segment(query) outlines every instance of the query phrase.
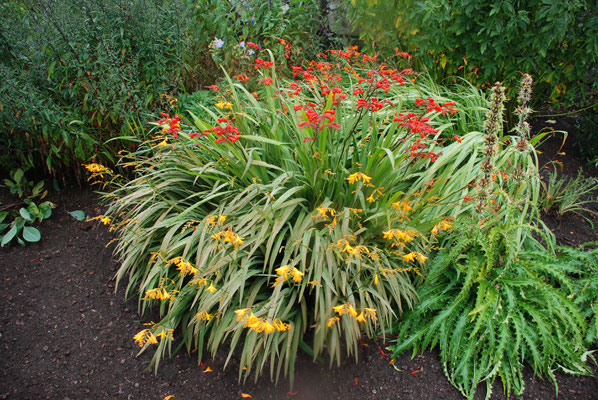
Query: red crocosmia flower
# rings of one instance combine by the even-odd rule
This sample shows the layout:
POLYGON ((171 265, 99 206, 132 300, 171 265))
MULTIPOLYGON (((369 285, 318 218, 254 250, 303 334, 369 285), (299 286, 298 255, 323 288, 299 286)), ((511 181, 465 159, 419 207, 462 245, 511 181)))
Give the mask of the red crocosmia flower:
POLYGON ((458 110, 451 107, 455 106, 455 102, 447 102, 442 105, 442 115, 444 116, 447 112, 453 115, 458 112, 458 110))
POLYGON ((329 110, 325 111, 320 116, 312 107, 308 107, 304 110, 308 120, 298 123, 298 127, 301 128, 312 127, 316 131, 320 131, 327 127, 333 129, 340 129, 340 124, 334 123, 335 119, 335 110, 329 110))
POLYGON ((452 138, 458 142, 458 143, 462 143, 462 140, 460 136, 455 136, 452 138))
POLYGON ((398 48, 397 46, 395 50, 396 52, 396 56, 405 58, 409 58, 410 56, 410 54, 405 52, 399 52, 398 48))
POLYGON ((362 87, 360 86, 359 85, 357 89, 353 91, 353 94, 356 95, 362 94, 364 93, 362 87))
POLYGON ((234 78, 242 82, 246 82, 249 81, 250 78, 246 75, 244 74, 240 74, 235 76, 234 77, 234 78))
POLYGON ((304 72, 302 67, 298 66, 291 66, 293 73, 293 78, 295 78, 300 74, 304 72))
POLYGON ((246 42, 246 46, 252 48, 259 50, 259 45, 258 45, 253 42, 246 42))
POLYGON ((220 137, 214 141, 219 144, 223 144, 229 142, 234 143, 239 140, 240 133, 238 128, 231 126, 231 122, 228 120, 226 127, 217 126, 211 129, 211 131, 220 137))
POLYGON ((269 77, 266 77, 261 80, 262 84, 263 82, 265 86, 269 86, 273 83, 273 79, 269 77))
POLYGON ((308 143, 317 139, 317 136, 313 136, 315 137, 307 137, 303 139, 304 144, 305 143, 308 143))
POLYGON ((162 126, 162 132, 172 134, 174 139, 178 139, 178 133, 181 132, 180 124, 179 120, 180 116, 171 117, 165 113, 160 113, 164 118, 157 121, 157 125, 158 124, 162 126))
POLYGON ((258 57, 255 61, 255 70, 258 70, 264 68, 266 69, 271 68, 274 64, 274 63, 269 61, 265 61, 259 58, 258 57))
POLYGON ((296 83, 295 82, 291 82, 289 86, 289 89, 293 90, 293 92, 289 93, 289 96, 298 96, 299 94, 303 89, 303 88, 296 83))
POLYGON ((214 93, 219 92, 217 91, 221 90, 219 86, 215 85, 211 85, 206 87, 209 89, 214 90, 214 93))
POLYGON ((401 71, 401 74, 408 75, 412 75, 414 73, 413 69, 409 68, 410 69, 405 69, 401 71))
POLYGON ((295 111, 299 111, 299 110, 303 109, 303 105, 295 105, 293 106, 292 106, 295 111))
POLYGON ((222 123, 227 122, 227 119, 225 118, 218 118, 217 121, 218 123, 222 123))

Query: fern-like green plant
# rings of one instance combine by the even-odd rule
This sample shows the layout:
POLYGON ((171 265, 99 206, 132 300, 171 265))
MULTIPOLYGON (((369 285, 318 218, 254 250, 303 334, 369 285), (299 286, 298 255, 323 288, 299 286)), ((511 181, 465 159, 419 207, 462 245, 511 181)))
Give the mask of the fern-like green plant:
MULTIPOLYGON (((540 232, 530 224, 522 225, 513 223, 513 217, 500 220, 492 218, 481 224, 462 221, 451 236, 443 244, 444 249, 434 259, 428 277, 418 293, 422 302, 399 323, 400 332, 394 350, 395 356, 411 347, 415 353, 438 346, 446 376, 468 399, 472 399, 479 384, 486 383, 486 398, 490 398, 494 381, 500 376, 505 392, 520 395, 524 389, 522 370, 525 363, 531 366, 535 374, 548 377, 558 389, 553 370, 558 367, 570 373, 587 374, 591 372, 584 361, 584 339, 586 320, 572 299, 578 290, 570 274, 576 269, 527 234, 523 240, 515 233, 521 229, 540 232)), ((507 215, 517 214, 517 210, 511 206, 507 215)))

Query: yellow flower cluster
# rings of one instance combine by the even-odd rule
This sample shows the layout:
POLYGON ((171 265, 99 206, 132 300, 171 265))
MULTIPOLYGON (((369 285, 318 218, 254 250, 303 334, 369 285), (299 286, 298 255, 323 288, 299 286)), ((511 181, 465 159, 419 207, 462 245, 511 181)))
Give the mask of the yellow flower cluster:
POLYGON ((350 245, 348 240, 344 239, 339 239, 336 244, 336 247, 341 250, 341 253, 349 253, 347 254, 357 257, 355 258, 360 258, 361 254, 370 254, 370 251, 368 247, 363 245, 358 245, 354 246, 354 247, 350 245))
POLYGON ((410 252, 410 253, 403 255, 403 260, 407 262, 412 262, 416 260, 421 263, 423 263, 429 258, 418 252, 410 252))
POLYGON ((315 216, 318 218, 327 218, 328 214, 327 216, 328 212, 330 215, 330 217, 335 217, 338 213, 335 209, 327 207, 323 207, 325 208, 316 208, 316 209, 318 212, 319 213, 315 216))
POLYGON ((406 243, 411 242, 420 234, 413 230, 388 229, 390 230, 383 232, 383 238, 391 241, 391 247, 397 247, 401 249, 405 249, 406 243))
POLYGON ((103 173, 112 174, 112 170, 106 167, 96 163, 92 163, 90 164, 83 164, 84 167, 95 176, 98 176, 103 177, 103 173))
POLYGON ((432 228, 431 233, 431 235, 435 235, 442 231, 446 231, 452 228, 454 224, 450 221, 444 220, 442 220, 432 228))
POLYGON ((214 314, 212 314, 205 312, 203 310, 196 314, 196 318, 201 321, 210 321, 214 316, 214 314))
POLYGON ((210 227, 214 227, 216 225, 220 225, 220 227, 225 220, 226 220, 227 216, 217 214, 219 215, 215 215, 209 216, 205 219, 208 225, 209 223, 210 227))
POLYGON ((371 203, 375 202, 376 200, 374 196, 375 195, 378 197, 380 197, 384 195, 382 191, 383 188, 384 190, 384 187, 379 187, 381 188, 375 188, 373 192, 366 200, 371 203))
POLYGON ((293 266, 285 265, 275 269, 276 274, 280 276, 275 280, 274 286, 281 284, 283 280, 287 280, 291 277, 294 282, 300 282, 305 274, 293 266))
POLYGON ((175 295, 180 292, 175 290, 171 292, 165 291, 167 290, 162 287, 157 288, 151 289, 146 291, 145 296, 146 299, 163 300, 174 300, 175 296, 175 295))
POLYGON ((282 332, 292 329, 292 325, 284 323, 279 319, 277 318, 270 322, 269 320, 262 318, 257 317, 247 308, 241 309, 234 311, 237 316, 237 321, 244 322, 243 327, 251 329, 259 333, 263 332, 269 334, 277 331, 282 332))
POLYGON ((233 104, 229 102, 222 100, 217 103, 214 105, 218 108, 222 110, 225 109, 231 109, 233 108, 233 104))
POLYGON ((354 184, 359 181, 361 181, 366 184, 370 183, 371 179, 372 178, 360 172, 357 172, 352 174, 347 178, 346 179, 349 183, 350 184, 354 184))
POLYGON ((144 329, 136 334, 133 338, 138 344, 141 348, 142 347, 147 343, 153 344, 157 344, 158 342, 156 336, 148 329, 144 329))
POLYGON ((393 207, 398 210, 400 214, 404 215, 413 210, 413 209, 409 204, 409 203, 402 201, 399 201, 392 203, 392 207, 393 207))
POLYGON ((333 311, 339 315, 329 318, 327 325, 329 328, 341 319, 339 318, 346 314, 354 318, 358 322, 363 323, 368 320, 366 319, 377 320, 376 310, 371 308, 365 308, 358 314, 354 307, 350 304, 345 303, 337 306, 333 307, 333 311))
POLYGON ((188 274, 196 274, 199 272, 197 268, 193 267, 192 264, 187 261, 182 257, 179 256, 172 259, 167 262, 170 263, 177 265, 177 270, 181 271, 179 273, 180 276, 184 276, 188 274))
POLYGON ((222 231, 214 234, 210 237, 213 239, 220 241, 227 242, 231 243, 236 247, 243 244, 243 240, 239 235, 235 233, 230 230, 225 230, 227 231, 222 231))

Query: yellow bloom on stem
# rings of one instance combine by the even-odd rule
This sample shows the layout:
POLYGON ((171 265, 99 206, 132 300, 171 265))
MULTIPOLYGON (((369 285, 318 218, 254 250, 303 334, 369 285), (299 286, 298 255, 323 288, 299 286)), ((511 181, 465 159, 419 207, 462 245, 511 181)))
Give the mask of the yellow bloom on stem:
POLYGON ((237 316, 237 321, 241 321, 245 315, 249 310, 249 308, 245 308, 243 309, 239 309, 234 311, 234 312, 237 316))
POLYGON ((293 270, 291 272, 292 277, 294 282, 301 282, 302 278, 304 275, 304 273, 300 271, 296 268, 293 268, 293 270))
POLYGON ((410 253, 403 255, 403 260, 407 262, 410 262, 415 261, 416 257, 416 253, 414 252, 410 252, 410 253))
POLYGON ((356 317, 356 321, 359 322, 363 323, 366 322, 366 321, 363 311, 356 317))
POLYGON ((350 316, 355 318, 358 315, 356 311, 352 305, 348 304, 346 306, 347 312, 350 316))
POLYGON ((340 315, 342 315, 344 312, 345 306, 346 305, 342 304, 333 307, 333 311, 340 315))
POLYGON ((210 293, 214 293, 218 290, 213 286, 213 282, 211 282, 209 287, 204 290, 210 293))
POLYGON ((153 333, 149 332, 147 334, 147 340, 152 344, 158 344, 158 342, 156 338, 153 333))
POLYGON ((436 235, 437 233, 441 231, 445 231, 450 229, 453 227, 453 223, 450 221, 442 220, 432 228, 431 233, 432 235, 436 235))
POLYGON ((392 203, 392 206, 398 210, 402 213, 406 213, 412 210, 412 207, 406 202, 400 201, 396 201, 398 202, 392 203))
POLYGON ((214 314, 210 314, 202 310, 198 314, 197 312, 196 317, 198 320, 209 321, 212 319, 213 315, 214 314))
POLYGON ((289 265, 285 265, 275 269, 276 274, 284 278, 285 280, 288 279, 291 267, 289 265))
POLYGON ((378 285, 379 281, 379 279, 378 274, 375 274, 374 279, 374 284, 377 285, 378 285))
POLYGON ((423 263, 429 258, 418 252, 416 252, 416 256, 417 260, 421 263, 423 263))
POLYGON ((356 172, 356 173, 349 175, 349 177, 345 179, 351 184, 353 184, 359 181, 361 181, 365 183, 369 183, 371 181, 371 177, 368 176, 360 172, 356 172))
POLYGON ((371 194, 366 200, 371 203, 375 202, 375 200, 373 196, 373 194, 371 194))
POLYGON ((109 225, 111 222, 111 218, 107 216, 103 216, 100 220, 104 225, 109 225))
POLYGON ((367 316, 372 319, 376 320, 377 319, 376 314, 376 310, 371 308, 364 308, 363 310, 365 311, 367 316))
POLYGON ((137 342, 140 347, 144 347, 143 346, 145 342, 145 335, 147 331, 149 331, 148 329, 144 329, 136 334, 133 338, 135 342, 137 342))
POLYGON ((340 318, 338 317, 333 317, 328 319, 327 326, 330 327, 340 320, 340 318))
POLYGON ((275 326, 270 323, 270 322, 266 320, 263 324, 263 331, 268 334, 271 333, 275 332, 276 330, 275 326))

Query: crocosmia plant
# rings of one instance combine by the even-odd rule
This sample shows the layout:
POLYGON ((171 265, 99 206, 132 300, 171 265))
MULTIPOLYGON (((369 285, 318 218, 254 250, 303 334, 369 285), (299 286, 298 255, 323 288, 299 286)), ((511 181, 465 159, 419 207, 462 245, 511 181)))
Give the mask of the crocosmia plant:
MULTIPOLYGON (((202 359, 206 350, 213 355, 224 346, 230 357, 238 350, 240 379, 254 372, 256 377, 267 367, 273 377, 291 374, 298 348, 309 349, 315 357, 328 352, 331 361, 340 361, 342 352, 357 355, 358 338, 389 331, 402 313, 416 304, 416 287, 441 236, 452 229, 454 219, 475 207, 476 185, 484 158, 483 116, 488 102, 474 87, 464 87, 454 92, 438 87, 406 65, 392 68, 353 48, 325 53, 320 60, 280 69, 266 50, 255 55, 252 76, 240 75, 212 87, 217 106, 205 109, 203 120, 189 111, 175 116, 163 115, 152 139, 122 162, 134 169, 133 176, 107 195, 112 226, 118 235, 117 252, 122 262, 117 279, 128 279, 127 294, 138 295, 141 310, 159 309, 162 320, 143 329, 135 338, 142 349, 155 348, 155 368, 177 339, 202 359)), ((520 151, 501 137, 495 146, 494 168, 503 172, 492 177, 501 188, 513 171, 524 177, 533 161, 533 147, 520 151)), ((532 178, 517 180, 508 190, 533 194, 532 178)))

